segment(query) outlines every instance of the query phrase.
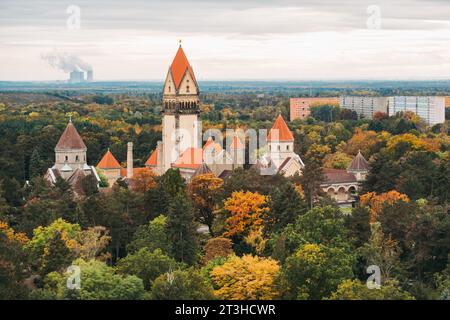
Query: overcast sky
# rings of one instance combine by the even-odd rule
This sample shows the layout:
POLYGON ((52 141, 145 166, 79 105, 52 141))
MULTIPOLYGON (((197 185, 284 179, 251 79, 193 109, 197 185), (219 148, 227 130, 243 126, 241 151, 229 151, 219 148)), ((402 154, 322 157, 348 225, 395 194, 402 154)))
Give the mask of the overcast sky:
POLYGON ((154 80, 163 79, 176 51, 179 38, 199 80, 260 79, 298 80, 343 79, 450 79, 450 0, 306 0, 130 0, 116 1, 96 0, 84 1, 46 0, 0 0, 0 80, 67 80, 67 73, 52 67, 41 56, 52 52, 73 54, 92 65, 96 80, 154 80), (66 13, 70 4, 80 7, 80 29, 76 23, 76 14, 66 13))

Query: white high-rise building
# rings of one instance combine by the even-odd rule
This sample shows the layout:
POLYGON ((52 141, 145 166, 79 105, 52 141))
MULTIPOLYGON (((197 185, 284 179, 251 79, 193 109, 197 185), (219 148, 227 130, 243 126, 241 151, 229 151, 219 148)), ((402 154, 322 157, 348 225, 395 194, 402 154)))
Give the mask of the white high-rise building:
POLYGON ((340 107, 343 108, 349 109, 356 112, 359 118, 372 119, 374 114, 378 112, 388 113, 387 107, 388 105, 388 97, 380 97, 358 96, 340 96, 340 107))
POLYGON ((445 97, 437 96, 394 96, 389 98, 389 116, 393 116, 400 112, 404 112, 409 111, 413 112, 425 121, 429 125, 433 125, 445 122, 445 97))

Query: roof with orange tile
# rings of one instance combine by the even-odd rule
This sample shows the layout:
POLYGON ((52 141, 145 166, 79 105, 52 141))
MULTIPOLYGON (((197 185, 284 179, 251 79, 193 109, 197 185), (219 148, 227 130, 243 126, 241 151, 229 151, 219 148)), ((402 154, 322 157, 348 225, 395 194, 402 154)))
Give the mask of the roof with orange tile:
POLYGON ((153 151, 146 162, 145 165, 150 166, 157 166, 158 149, 154 149, 153 151))
MULTIPOLYGON (((149 168, 145 167, 139 167, 137 168, 133 168, 133 175, 135 175, 142 172, 152 171, 149 168)), ((121 177, 126 177, 127 175, 127 169, 122 167, 120 173, 121 177)))
POLYGON ((280 113, 272 128, 269 132, 267 139, 267 141, 294 141, 294 138, 286 123, 280 113))
POLYGON ((176 88, 177 89, 178 89, 184 76, 186 72, 186 70, 188 70, 194 82, 196 82, 195 76, 191 66, 181 46, 182 45, 180 45, 178 50, 172 63, 170 67, 170 69, 176 88))
POLYGON ((120 169, 121 167, 119 163, 112 153, 111 153, 109 149, 108 150, 100 161, 97 165, 97 168, 104 169, 120 169))
POLYGON ((203 159, 203 150, 204 149, 191 147, 191 148, 186 149, 180 156, 172 165, 172 167, 179 168, 197 169, 202 163, 203 159))
POLYGON ((236 135, 234 135, 233 139, 230 145, 230 148, 235 149, 243 149, 244 147, 244 146, 240 138, 236 135))
POLYGON ((209 137, 206 142, 204 146, 203 145, 203 150, 211 148, 214 148, 214 151, 217 153, 223 150, 222 146, 220 144, 215 142, 212 137, 209 137))

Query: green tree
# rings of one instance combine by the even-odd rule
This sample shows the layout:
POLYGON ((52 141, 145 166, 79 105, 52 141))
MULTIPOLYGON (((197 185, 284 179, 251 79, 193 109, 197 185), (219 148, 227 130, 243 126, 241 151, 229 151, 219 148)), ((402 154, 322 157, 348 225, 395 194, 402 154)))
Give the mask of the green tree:
POLYGON ((151 287, 153 280, 162 274, 175 269, 179 266, 176 261, 163 253, 160 249, 155 249, 153 252, 146 248, 142 248, 134 253, 126 255, 128 256, 119 260, 117 266, 117 270, 119 273, 133 275, 137 276, 144 281, 144 288, 148 289, 151 287))
POLYGON ((197 249, 198 251, 197 239, 196 224, 192 207, 185 194, 179 193, 173 200, 173 202, 170 207, 167 221, 168 235, 172 245, 172 252, 173 256, 177 261, 192 264, 197 260, 197 249))
POLYGON ((71 264, 80 268, 80 289, 71 289, 67 288, 67 279, 73 274, 64 272, 59 273, 55 272, 48 274, 44 280, 44 290, 53 294, 56 299, 70 299, 93 300, 136 300, 145 298, 145 292, 142 280, 135 276, 123 275, 116 274, 113 268, 108 266, 104 263, 96 260, 85 261, 79 258, 71 264))
POLYGON ((269 218, 271 222, 269 224, 266 228, 266 231, 271 231, 275 232, 279 231, 288 224, 294 222, 298 216, 306 212, 307 208, 306 204, 302 197, 291 183, 287 183, 279 188, 275 188, 269 197, 271 198, 270 205, 269 218))
POLYGON ((212 287, 204 277, 196 270, 191 269, 186 271, 179 270, 161 275, 154 280, 151 290, 151 299, 158 300, 209 300, 214 298, 212 287))
POLYGON ((354 256, 348 253, 345 249, 314 244, 304 244, 293 255, 287 258, 281 272, 278 284, 284 299, 319 300, 329 296, 338 286, 342 281, 353 277, 352 266, 354 262, 354 256))
POLYGON ((37 148, 34 148, 32 153, 31 156, 29 166, 29 175, 30 179, 39 176, 43 175, 43 162, 41 158, 40 154, 37 148))
POLYGON ((132 253, 137 251, 142 248, 146 248, 152 251, 159 249, 164 253, 170 256, 172 249, 172 244, 169 239, 168 233, 167 222, 167 216, 160 215, 152 220, 146 225, 142 225, 138 227, 135 233, 131 242, 127 246, 127 250, 132 253))
POLYGON ((402 291, 397 282, 393 281, 389 282, 383 284, 380 289, 369 289, 366 284, 358 280, 352 280, 348 279, 340 283, 336 291, 331 294, 330 300, 414 300, 414 297, 410 294, 408 292, 402 291))

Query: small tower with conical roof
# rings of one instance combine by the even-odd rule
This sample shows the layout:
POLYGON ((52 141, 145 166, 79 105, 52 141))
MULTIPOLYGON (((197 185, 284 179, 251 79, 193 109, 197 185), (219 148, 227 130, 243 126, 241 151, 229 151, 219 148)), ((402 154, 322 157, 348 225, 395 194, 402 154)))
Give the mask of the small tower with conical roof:
POLYGON ((352 161, 348 168, 347 167, 347 172, 352 173, 356 176, 358 182, 363 181, 366 179, 367 174, 369 171, 369 164, 359 150, 358 153, 352 161))
POLYGON ((276 120, 267 137, 267 142, 269 150, 269 154, 271 159, 278 168, 288 157, 294 157, 294 138, 292 133, 289 129, 283 118, 280 114, 276 120))
POLYGON ((71 120, 70 120, 59 140, 55 148, 55 163, 54 168, 55 168, 61 171, 63 176, 67 173, 71 173, 77 169, 85 170, 87 168, 86 156, 87 148, 72 122, 71 120))

